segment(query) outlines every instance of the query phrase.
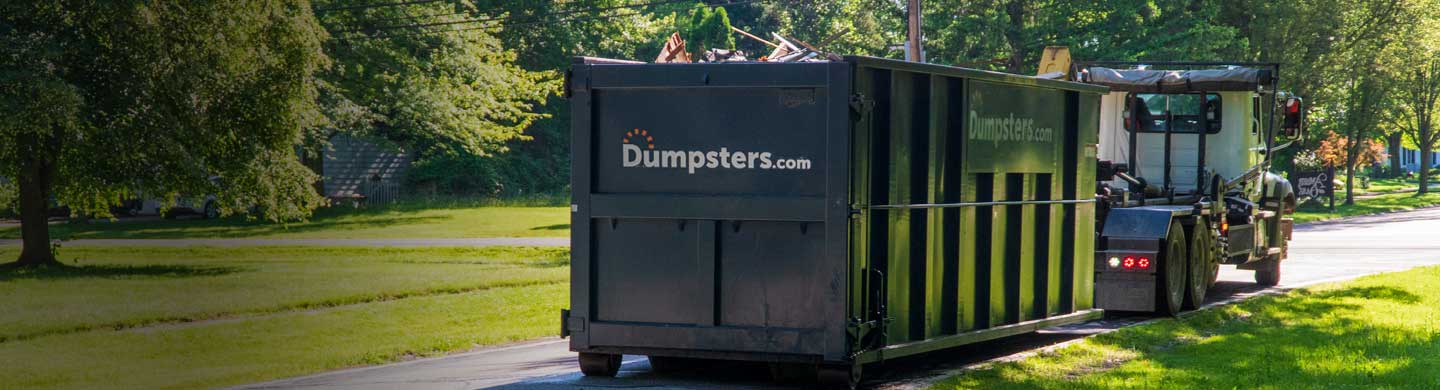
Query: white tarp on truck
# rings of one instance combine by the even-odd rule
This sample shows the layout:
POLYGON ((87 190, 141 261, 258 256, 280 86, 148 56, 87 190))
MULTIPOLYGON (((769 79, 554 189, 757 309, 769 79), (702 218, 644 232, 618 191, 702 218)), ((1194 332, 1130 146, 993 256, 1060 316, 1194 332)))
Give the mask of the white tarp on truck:
POLYGON ((1090 67, 1084 75, 1084 82, 1094 84, 1107 86, 1114 90, 1131 92, 1154 93, 1176 93, 1210 91, 1253 91, 1264 85, 1269 85, 1271 76, 1269 71, 1260 69, 1246 68, 1194 70, 1183 71, 1165 70, 1116 69, 1102 67, 1090 67))

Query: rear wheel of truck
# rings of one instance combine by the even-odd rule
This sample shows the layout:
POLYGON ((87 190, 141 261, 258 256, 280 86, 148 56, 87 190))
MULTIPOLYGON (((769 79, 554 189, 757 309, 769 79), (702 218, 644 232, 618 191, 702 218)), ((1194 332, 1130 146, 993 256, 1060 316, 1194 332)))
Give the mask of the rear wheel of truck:
POLYGON ((1218 271, 1218 263, 1215 258, 1215 253, 1209 226, 1204 218, 1197 218, 1189 233, 1190 239, 1189 243, 1185 298, 1183 308, 1188 310, 1198 308, 1203 305, 1207 291, 1214 274, 1218 271))
POLYGON ((579 363, 582 373, 586 376, 591 376, 612 377, 616 376, 621 365, 622 354, 584 353, 579 354, 579 363))
POLYGON ((1177 221, 1172 221, 1169 231, 1157 263, 1157 286, 1156 313, 1166 315, 1175 315, 1181 311, 1186 293, 1187 266, 1188 258, 1186 249, 1189 244, 1186 240, 1183 226, 1177 221))
POLYGON ((817 383, 821 389, 856 389, 859 385, 862 373, 860 365, 821 365, 817 371, 817 383))
POLYGON ((1261 262, 1255 270, 1254 278, 1257 284, 1264 286, 1275 286, 1279 284, 1281 274, 1280 269, 1280 255, 1271 255, 1261 262))

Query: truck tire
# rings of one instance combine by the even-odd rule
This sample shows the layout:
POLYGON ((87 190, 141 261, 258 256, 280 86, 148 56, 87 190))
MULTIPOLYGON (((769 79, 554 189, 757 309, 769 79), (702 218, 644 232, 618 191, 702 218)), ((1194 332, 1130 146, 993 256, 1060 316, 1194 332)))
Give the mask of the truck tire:
POLYGON ((579 363, 582 373, 586 376, 612 377, 616 376, 621 365, 622 355, 618 354, 588 353, 583 352, 579 354, 579 363))
POLYGON ((1182 307, 1187 310, 1192 310, 1198 308, 1204 304, 1205 296, 1213 276, 1218 270, 1218 263, 1215 258, 1215 253, 1209 226, 1204 218, 1196 218, 1196 221, 1188 233, 1190 238, 1189 242, 1185 298, 1182 307))
POLYGON ((1278 255, 1273 255, 1268 257, 1259 264, 1255 271, 1254 277, 1257 284, 1268 287, 1278 285, 1281 277, 1281 271, 1280 266, 1281 262, 1278 255))
POLYGON ((1188 243, 1186 239, 1183 226, 1177 221, 1172 221, 1168 234, 1157 262, 1157 295, 1155 312, 1164 315, 1176 315, 1181 311, 1186 292, 1187 250, 1188 243))

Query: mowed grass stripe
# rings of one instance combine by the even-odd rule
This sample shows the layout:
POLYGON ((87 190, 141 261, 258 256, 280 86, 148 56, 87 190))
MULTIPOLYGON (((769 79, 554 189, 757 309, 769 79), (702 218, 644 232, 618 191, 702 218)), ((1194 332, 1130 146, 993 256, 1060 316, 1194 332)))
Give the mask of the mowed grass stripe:
POLYGON ((104 324, 86 325, 69 328, 48 329, 31 333, 0 336, 0 344, 56 335, 101 330, 143 330, 148 328, 161 327, 171 328, 181 325, 209 322, 229 321, 301 311, 310 311, 381 302, 427 297, 472 293, 501 288, 530 287, 564 283, 568 285, 568 280, 542 282, 536 281, 510 281, 484 286, 438 290, 430 290, 413 293, 381 295, 274 307, 258 310, 235 312, 216 312, 190 316, 159 317, 104 324))
POLYGON ((213 388, 283 378, 336 369, 426 357, 556 334, 559 326, 558 312, 568 300, 568 283, 555 283, 535 286, 499 288, 472 293, 415 298, 290 313, 169 329, 85 332, 0 344, 0 361, 6 361, 6 370, 0 370, 0 388, 92 389, 97 388, 143 388, 156 389, 213 388))
MULTIPOLYGON (((66 270, 0 274, 0 296, 16 297, 0 301, 0 312, 17 314, 0 317, 0 340, 12 341, 48 335, 102 329, 118 329, 349 305, 439 294, 452 294, 504 287, 557 283, 568 280, 568 249, 559 248, 83 248, 62 250, 65 259, 80 259, 77 266, 66 270)), ((0 257, 14 256, 14 249, 0 250, 0 257)))

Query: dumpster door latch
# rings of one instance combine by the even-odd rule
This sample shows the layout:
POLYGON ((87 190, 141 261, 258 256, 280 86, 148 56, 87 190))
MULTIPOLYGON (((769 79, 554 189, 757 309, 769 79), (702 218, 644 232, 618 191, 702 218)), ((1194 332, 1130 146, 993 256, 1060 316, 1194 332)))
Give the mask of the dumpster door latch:
POLYGON ((585 317, 573 316, 571 315, 571 311, 567 309, 561 309, 561 324, 560 337, 563 338, 569 337, 573 333, 580 332, 584 332, 586 323, 585 317))

